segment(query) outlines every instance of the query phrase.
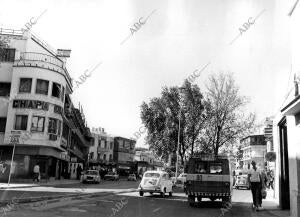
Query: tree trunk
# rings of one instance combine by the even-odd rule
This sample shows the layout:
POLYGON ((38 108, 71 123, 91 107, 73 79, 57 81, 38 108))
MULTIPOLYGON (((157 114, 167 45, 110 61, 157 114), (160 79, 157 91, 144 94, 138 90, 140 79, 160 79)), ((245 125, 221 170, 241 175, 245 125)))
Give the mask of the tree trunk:
POLYGON ((216 140, 215 153, 214 153, 216 157, 218 155, 219 147, 219 136, 221 128, 219 125, 217 128, 217 135, 215 136, 217 136, 216 140))

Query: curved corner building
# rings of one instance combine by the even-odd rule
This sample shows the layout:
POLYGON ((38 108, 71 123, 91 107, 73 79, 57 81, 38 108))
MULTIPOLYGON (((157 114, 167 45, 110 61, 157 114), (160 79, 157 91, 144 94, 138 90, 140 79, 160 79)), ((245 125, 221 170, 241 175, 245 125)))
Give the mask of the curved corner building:
POLYGON ((75 117, 75 121, 79 127, 71 123, 65 114, 65 104, 68 104, 67 112, 76 114, 80 116, 79 110, 70 107, 71 101, 69 96, 72 92, 72 88, 71 79, 66 68, 66 57, 69 57, 70 50, 54 50, 47 44, 29 32, 22 33, 21 31, 0 29, 0 47, 0 154, 0 179, 7 179, 11 162, 14 144, 15 148, 12 166, 12 178, 17 179, 26 179, 32 177, 34 165, 38 163, 40 167, 42 178, 49 179, 52 177, 58 179, 62 176, 65 178, 70 178, 70 174, 74 172, 74 163, 84 163, 84 154, 89 144, 84 135, 76 135, 81 132, 88 136, 89 132, 88 128, 84 124, 81 117, 75 117))

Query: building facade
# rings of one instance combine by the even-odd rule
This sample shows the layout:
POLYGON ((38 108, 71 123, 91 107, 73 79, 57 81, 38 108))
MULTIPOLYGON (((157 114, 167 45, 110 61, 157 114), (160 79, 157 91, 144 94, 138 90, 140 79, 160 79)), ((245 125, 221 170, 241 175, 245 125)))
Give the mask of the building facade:
POLYGON ((114 145, 113 156, 113 160, 116 164, 116 168, 120 175, 127 175, 132 172, 134 171, 134 165, 135 147, 136 141, 131 139, 129 139, 122 137, 114 137, 114 145))
MULTIPOLYGON (((83 124, 82 116, 78 110, 70 107, 71 115, 67 118, 64 111, 66 100, 72 92, 72 88, 71 79, 66 68, 66 56, 55 50, 36 36, 28 32, 0 29, 0 40, 7 40, 6 47, 1 47, 0 67, 0 159, 2 167, 12 171, 12 179, 16 178, 32 178, 34 164, 39 164, 42 178, 48 179, 53 178, 70 177, 70 163, 71 159, 77 157, 84 160, 84 154, 89 146, 89 129, 83 124), (10 168, 12 156, 14 151, 12 168, 10 168)), ((3 173, 0 179, 6 180, 8 175, 3 173)), ((60 50, 69 53, 71 51, 64 50, 60 50)))
POLYGON ((259 167, 260 166, 262 169, 265 165, 265 159, 264 157, 267 151, 266 143, 264 135, 252 135, 242 139, 240 142, 242 147, 243 155, 241 162, 242 160, 242 165, 244 169, 248 169, 250 166, 252 161, 255 161, 259 167))
POLYGON ((114 141, 114 137, 107 134, 104 130, 104 128, 101 128, 101 130, 92 130, 93 144, 94 145, 90 147, 89 152, 89 165, 98 167, 99 166, 102 168, 106 169, 110 169, 114 168, 116 164, 114 163, 113 159, 114 141))
POLYGON ((287 44, 287 61, 282 70, 277 73, 281 81, 284 79, 295 78, 290 80, 288 89, 292 91, 288 92, 286 86, 278 86, 278 92, 281 96, 279 102, 280 109, 278 110, 273 122, 273 132, 274 150, 276 154, 275 187, 275 196, 281 208, 284 209, 290 210, 290 217, 300 217, 300 94, 299 96, 300 70, 300 39, 299 41, 300 33, 299 28, 294 28, 300 25, 300 3, 297 1, 290 1, 276 0, 276 9, 275 14, 277 19, 276 26, 279 30, 281 41, 286 40, 290 43, 287 44))

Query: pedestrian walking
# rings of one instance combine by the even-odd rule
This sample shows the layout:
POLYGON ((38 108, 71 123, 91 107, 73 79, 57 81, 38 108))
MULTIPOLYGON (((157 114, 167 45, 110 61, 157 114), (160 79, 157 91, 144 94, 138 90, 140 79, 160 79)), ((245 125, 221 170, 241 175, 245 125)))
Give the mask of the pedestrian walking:
POLYGON ((76 172, 77 172, 77 180, 79 180, 81 175, 82 169, 80 164, 78 164, 76 172))
POLYGON ((40 180, 40 168, 38 164, 38 163, 34 166, 33 171, 34 174, 33 181, 37 180, 35 181, 39 182, 40 180))
POLYGON ((261 193, 262 187, 262 181, 260 172, 257 167, 255 161, 252 161, 251 163, 252 167, 249 172, 248 178, 249 176, 249 181, 251 189, 253 201, 253 203, 252 207, 257 211, 262 209, 262 197, 261 193))

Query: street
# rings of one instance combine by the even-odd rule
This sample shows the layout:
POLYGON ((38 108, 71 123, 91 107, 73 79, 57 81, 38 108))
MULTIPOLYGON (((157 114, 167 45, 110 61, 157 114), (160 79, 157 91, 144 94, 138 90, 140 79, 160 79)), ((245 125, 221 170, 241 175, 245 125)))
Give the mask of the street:
MULTIPOLYGON (((251 192, 248 190, 233 190, 232 208, 228 209, 223 208, 220 201, 212 202, 206 199, 202 203, 195 207, 190 207, 187 202, 187 198, 181 189, 177 189, 172 197, 167 196, 163 198, 159 195, 153 195, 147 194, 143 197, 139 196, 137 191, 127 193, 114 193, 107 195, 97 195, 96 197, 77 199, 68 199, 51 203, 43 202, 34 206, 27 204, 17 208, 13 211, 9 211, 5 213, 1 212, 1 216, 14 217, 63 217, 61 216, 84 217, 102 216, 109 217, 119 216, 126 217, 143 217, 166 216, 170 217, 177 216, 209 216, 213 217, 230 216, 234 216, 238 217, 245 216, 277 216, 270 213, 274 208, 273 204, 267 200, 262 203, 266 210, 255 212, 251 209, 251 192)), ((126 190, 138 185, 138 182, 134 182, 120 181, 119 183, 115 182, 109 182, 98 185, 85 185, 86 192, 93 192, 108 189, 113 189, 117 192, 119 190, 126 190)), ((52 190, 68 192, 72 191, 76 188, 80 189, 81 185, 73 186, 51 188, 52 190)), ((23 189, 28 193, 36 188, 23 189)), ((14 192, 20 192, 20 189, 15 189, 14 192)))

